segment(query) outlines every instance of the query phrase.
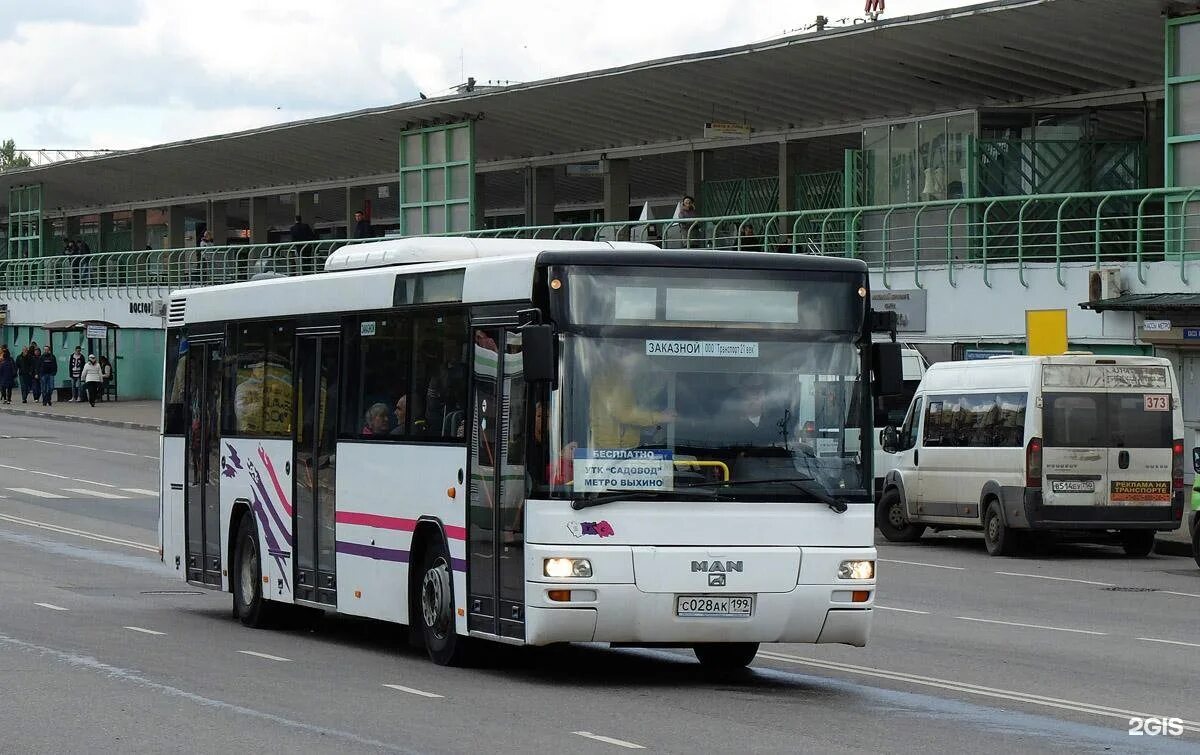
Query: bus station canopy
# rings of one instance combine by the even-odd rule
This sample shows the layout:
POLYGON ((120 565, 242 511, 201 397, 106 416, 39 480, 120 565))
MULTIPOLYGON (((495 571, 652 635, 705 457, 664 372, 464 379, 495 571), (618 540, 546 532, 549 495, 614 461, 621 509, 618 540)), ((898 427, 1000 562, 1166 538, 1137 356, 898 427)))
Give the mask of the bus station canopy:
POLYGON ((403 129, 476 118, 476 165, 479 172, 515 169, 531 164, 558 163, 731 146, 858 131, 866 121, 979 108, 1082 104, 1102 98, 1162 97, 1164 11, 1197 3, 1168 0, 998 0, 974 6, 824 29, 746 45, 382 107, 10 171, 0 175, 0 203, 7 204, 9 187, 42 183, 45 215, 179 203, 223 195, 242 196, 327 181, 329 186, 394 178, 398 164, 398 135, 403 129), (749 122, 751 135, 706 140, 703 125, 713 120, 749 122))

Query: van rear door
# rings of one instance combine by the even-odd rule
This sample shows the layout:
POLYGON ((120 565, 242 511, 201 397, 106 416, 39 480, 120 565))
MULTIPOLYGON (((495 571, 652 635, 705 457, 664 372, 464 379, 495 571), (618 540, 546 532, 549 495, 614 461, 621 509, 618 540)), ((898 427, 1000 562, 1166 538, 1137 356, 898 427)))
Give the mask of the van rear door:
POLYGON ((1108 432, 1111 445, 1108 451, 1109 503, 1115 506, 1166 506, 1171 504, 1172 425, 1171 396, 1168 390, 1157 392, 1136 393, 1114 392, 1109 394, 1107 410, 1108 432))
POLYGON ((1048 389, 1043 395, 1043 505, 1102 506, 1108 504, 1107 486, 1108 454, 1103 418, 1107 395, 1101 392, 1048 389))

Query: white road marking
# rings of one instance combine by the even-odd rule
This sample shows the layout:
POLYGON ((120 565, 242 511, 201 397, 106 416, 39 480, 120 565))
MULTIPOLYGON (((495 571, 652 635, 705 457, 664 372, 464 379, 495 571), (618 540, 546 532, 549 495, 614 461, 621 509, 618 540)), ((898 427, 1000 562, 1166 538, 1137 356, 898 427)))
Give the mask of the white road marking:
MULTIPOLYGON (((104 452, 113 454, 131 456, 140 456, 140 454, 128 452, 113 450, 103 449, 104 452)), ((146 457, 149 458, 157 458, 155 457, 146 457)))
POLYGON ((152 491, 147 489, 133 488, 121 488, 121 491, 140 495, 156 497, 159 495, 158 491, 152 491))
POLYGON ((579 736, 606 743, 629 749, 645 749, 645 747, 635 743, 582 731, 571 732, 579 736))
POLYGON ((1200 648, 1200 643, 1194 643, 1162 639, 1143 637, 1139 637, 1135 639, 1143 641, 1161 643, 1184 646, 1200 648))
POLYGON ((65 447, 83 448, 83 449, 106 453, 129 456, 137 456, 142 458, 158 460, 158 456, 145 455, 129 452, 106 449, 94 448, 38 439, 29 439, 34 442, 49 445, 65 447))
POLYGON ((75 444, 63 444, 67 447, 75 448, 79 449, 93 451, 100 450, 93 447, 86 446, 75 444))
POLYGON ((1200 598, 1200 594, 1196 594, 1183 592, 1171 591, 1158 591, 1164 594, 1196 598, 1200 598))
POLYGON ((19 471, 27 471, 26 469, 19 467, 4 464, 0 464, 0 468, 4 468, 19 471))
POLYGON ((1059 581, 1079 583, 1098 586, 1111 587, 1116 585, 1109 583, 1060 577, 1023 573, 1015 573, 998 571, 994 573, 999 575, 1025 577, 1059 581))
POLYGON ((119 545, 153 553, 158 555, 159 549, 155 546, 89 532, 31 520, 6 514, 0 514, 0 520, 78 537, 105 543, 119 545))
POLYGON ((400 685, 390 684, 383 684, 382 686, 392 689, 412 694, 429 698, 443 698, 443 696, 438 694, 428 692, 400 685))
POLYGON ((893 611, 913 614, 928 615, 928 611, 910 609, 886 606, 875 604, 874 608, 887 611, 893 611))
POLYGON ((68 476, 36 470, 28 470, 29 473, 59 479, 65 480, 69 480, 73 479, 68 476))
POLYGON ((39 602, 34 604, 37 606, 52 610, 59 611, 66 611, 70 610, 64 607, 63 607, 48 603, 43 603, 39 602))
POLYGON ((72 478, 73 481, 85 484, 92 485, 109 488, 116 488, 116 485, 94 481, 84 479, 80 478, 72 478))
POLYGON ((292 662, 291 659, 268 654, 245 650, 238 650, 236 652, 250 656, 281 662, 292 662))
POLYGON ((26 488, 8 488, 10 491, 36 497, 51 499, 64 499, 68 497, 62 495, 26 488))
POLYGON ((1092 635, 1103 636, 1107 633, 1097 631, 1076 629, 1022 623, 962 616, 956 616, 955 619, 977 622, 1020 627, 1058 631, 1092 635))
MULTIPOLYGON (((1146 713, 1015 691, 988 687, 950 680, 872 668, 760 650, 758 657, 799 665, 852 673, 870 677, 885 679, 986 697, 1009 700, 1043 706, 1123 719, 1134 717, 1150 717, 1154 715, 1146 713)), ((1200 722, 1184 720, 1183 726, 1187 731, 1200 732, 1200 722)))
POLYGON ((879 562, 911 565, 943 569, 952 570, 965 570, 965 567, 951 566, 917 562, 889 559, 877 559, 879 562))
POLYGON ((165 636, 165 633, 135 626, 126 626, 125 629, 136 632, 154 636, 165 636))
POLYGON ((104 491, 99 491, 80 488, 64 488, 67 492, 72 492, 104 499, 114 499, 127 500, 128 496, 116 494, 104 491))

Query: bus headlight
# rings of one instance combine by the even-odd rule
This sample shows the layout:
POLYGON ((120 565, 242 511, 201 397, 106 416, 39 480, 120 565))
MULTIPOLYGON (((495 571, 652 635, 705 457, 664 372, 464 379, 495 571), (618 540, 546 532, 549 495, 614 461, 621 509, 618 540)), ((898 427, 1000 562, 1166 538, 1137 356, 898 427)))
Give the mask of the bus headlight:
POLYGON ((593 574, 592 567, 588 559, 563 558, 550 558, 544 560, 544 575, 553 578, 590 578, 593 574))
POLYGON ((868 560, 852 560, 841 562, 838 571, 838 578, 850 580, 869 580, 875 577, 874 561, 868 560))

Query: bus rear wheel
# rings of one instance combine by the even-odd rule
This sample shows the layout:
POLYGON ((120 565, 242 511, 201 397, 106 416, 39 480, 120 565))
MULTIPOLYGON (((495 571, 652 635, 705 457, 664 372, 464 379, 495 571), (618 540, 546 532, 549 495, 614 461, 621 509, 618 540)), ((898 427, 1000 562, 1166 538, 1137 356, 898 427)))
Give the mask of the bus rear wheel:
POLYGON ((743 669, 753 661, 759 649, 759 643, 706 643, 693 646, 693 650, 699 662, 706 670, 727 672, 743 669))
POLYGON ((262 572, 257 531, 252 514, 246 511, 239 524, 234 559, 234 567, 231 573, 234 613, 244 626, 262 628, 273 625, 278 619, 281 607, 265 599, 262 592, 262 572))
POLYGON ((876 525, 887 540, 891 542, 914 542, 920 539, 926 528, 925 526, 911 523, 908 519, 903 501, 897 489, 891 488, 884 493, 877 505, 876 514, 876 525))
POLYGON ((422 635, 428 655, 436 664, 449 666, 462 665, 466 662, 467 639, 456 634, 453 592, 453 574, 449 555, 440 539, 425 550, 422 560, 419 590, 419 618, 422 635))
POLYGON ((1127 556, 1138 558, 1147 557, 1152 553, 1155 541, 1155 530, 1123 530, 1121 534, 1121 544, 1127 556))

